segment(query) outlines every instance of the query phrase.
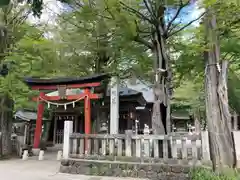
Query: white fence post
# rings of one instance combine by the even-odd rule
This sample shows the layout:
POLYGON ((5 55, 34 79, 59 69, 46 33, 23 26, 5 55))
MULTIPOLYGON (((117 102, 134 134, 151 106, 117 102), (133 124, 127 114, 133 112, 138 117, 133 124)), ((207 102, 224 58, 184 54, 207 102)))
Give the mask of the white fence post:
POLYGON ((240 131, 234 131, 232 132, 233 134, 234 142, 236 155, 237 167, 238 169, 240 166, 240 142, 239 138, 240 134, 240 131))
POLYGON ((212 160, 210 159, 210 155, 209 140, 209 136, 208 131, 201 131, 201 135, 202 147, 202 156, 204 157, 202 157, 204 161, 208 161, 212 160))
POLYGON ((65 121, 64 124, 64 134, 63 149, 63 159, 67 159, 69 158, 70 148, 70 136, 73 132, 73 121, 65 121))

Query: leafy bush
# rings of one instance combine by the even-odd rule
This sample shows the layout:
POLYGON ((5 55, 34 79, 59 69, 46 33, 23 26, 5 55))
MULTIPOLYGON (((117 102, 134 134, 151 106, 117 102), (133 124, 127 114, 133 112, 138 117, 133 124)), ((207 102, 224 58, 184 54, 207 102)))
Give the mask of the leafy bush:
POLYGON ((216 173, 210 170, 206 169, 194 169, 191 173, 191 180, 239 180, 240 178, 240 174, 236 172, 237 171, 231 169, 230 171, 229 169, 225 171, 226 172, 219 174, 221 173, 216 173))

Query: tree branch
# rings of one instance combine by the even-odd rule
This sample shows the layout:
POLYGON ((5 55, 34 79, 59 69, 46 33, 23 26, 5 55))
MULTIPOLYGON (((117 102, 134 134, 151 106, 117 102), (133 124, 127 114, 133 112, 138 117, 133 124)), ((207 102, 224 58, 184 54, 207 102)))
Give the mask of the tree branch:
POLYGON ((112 18, 112 20, 115 20, 116 19, 115 16, 111 11, 106 0, 104 0, 104 1, 106 8, 104 10, 108 12, 112 18))
POLYGON ((180 13, 182 9, 188 5, 190 1, 191 0, 188 0, 184 5, 183 2, 184 1, 180 0, 180 6, 177 11, 173 18, 171 20, 168 24, 165 31, 166 35, 168 33, 169 29, 174 21, 176 20, 180 13))
MULTIPOLYGON (((105 19, 114 20, 112 17, 106 16, 102 14, 100 14, 100 13, 96 11, 92 11, 92 14, 100 17, 105 19)), ((78 8, 77 6, 77 8, 73 5, 69 6, 75 11, 73 12, 80 14, 81 16, 81 13, 78 8)), ((79 8, 83 8, 85 6, 80 4, 79 3, 79 8)), ((106 10, 105 8, 104 10, 106 10)))
POLYGON ((143 0, 144 3, 148 11, 151 15, 151 17, 152 15, 155 19, 156 17, 154 13, 152 8, 151 10, 151 6, 150 8, 148 0, 143 0))
POLYGON ((147 48, 152 50, 153 49, 153 45, 149 42, 145 40, 138 35, 133 38, 134 41, 139 43, 147 47, 147 48))
POLYGON ((124 7, 122 8, 129 12, 136 15, 138 17, 143 20, 147 21, 152 24, 153 24, 152 20, 147 17, 146 16, 135 9, 130 7, 121 1, 120 0, 120 5, 121 5, 124 7))
POLYGON ((138 34, 135 36, 134 36, 133 40, 139 43, 144 45, 145 46, 150 49, 153 49, 153 45, 147 41, 142 38, 141 39, 139 34, 141 33, 145 33, 141 31, 136 20, 135 19, 136 30, 138 34))
POLYGON ((181 22, 180 23, 172 25, 172 26, 168 31, 167 33, 171 34, 172 31, 178 27, 181 22))
POLYGON ((149 28, 146 28, 143 30, 141 30, 138 24, 137 20, 135 20, 136 30, 139 34, 151 34, 152 33, 152 31, 148 31, 149 30, 149 28), (147 29, 147 30, 146 29, 147 29), (145 31, 146 30, 146 31, 145 31))
POLYGON ((167 35, 167 37, 170 37, 178 33, 183 30, 189 26, 193 23, 197 21, 202 18, 205 14, 207 12, 202 13, 198 18, 197 18, 191 21, 179 29, 174 32, 167 35))

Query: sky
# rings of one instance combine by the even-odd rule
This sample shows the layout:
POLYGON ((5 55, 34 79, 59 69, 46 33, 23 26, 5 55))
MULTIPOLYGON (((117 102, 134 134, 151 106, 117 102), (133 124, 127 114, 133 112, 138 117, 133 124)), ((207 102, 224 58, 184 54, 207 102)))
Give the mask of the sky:
POLYGON ((56 21, 57 16, 61 14, 61 12, 63 12, 67 10, 67 8, 64 4, 59 2, 60 1, 54 0, 43 0, 44 4, 44 5, 41 17, 40 19, 32 16, 32 15, 29 16, 29 20, 30 22, 38 24, 39 23, 43 23, 54 24, 56 23, 55 19, 56 21))
MULTIPOLYGON (((29 17, 29 20, 34 23, 46 23, 55 24, 56 17, 62 12, 70 10, 69 9, 69 7, 68 7, 62 3, 56 0, 43 0, 44 4, 43 12, 40 19, 36 18, 35 18, 32 16, 29 17)), ((201 14, 203 10, 199 10, 198 6, 195 3, 183 9, 182 13, 180 14, 184 16, 184 18, 180 18, 176 19, 176 22, 178 22, 181 20, 182 23, 187 23, 192 20, 197 18, 201 14), (187 16, 185 15, 188 14, 187 16)), ((194 22, 193 25, 198 25, 198 22, 194 22)), ((174 12, 174 10, 169 10, 169 12, 174 12)))
MULTIPOLYGON (((186 24, 193 20, 198 18, 202 14, 204 10, 199 8, 197 4, 198 3, 192 3, 192 4, 187 6, 182 9, 180 13, 178 18, 173 22, 177 23, 186 24)), ((170 8, 167 10, 167 14, 166 19, 170 18, 169 19, 171 20, 176 13, 177 11, 177 9, 170 8)), ((198 26, 199 25, 199 21, 197 21, 191 24, 194 26, 198 26)), ((168 19, 167 21, 169 21, 168 19)))
MULTIPOLYGON (((40 19, 36 18, 32 16, 29 17, 29 21, 33 23, 40 24, 38 23, 45 24, 56 25, 56 19, 58 15, 69 10, 69 8, 65 5, 61 3, 56 0, 43 0, 44 2, 44 6, 42 14, 40 19)), ((180 23, 186 24, 200 16, 201 13, 202 15, 203 10, 199 10, 198 6, 195 4, 193 4, 189 6, 185 8, 184 8, 181 14, 183 18, 177 18, 175 22, 177 23, 182 22, 180 23)), ((127 83, 127 86, 132 89, 142 92, 145 99, 149 102, 153 102, 154 100, 153 90, 146 85, 140 82, 140 81, 136 83, 138 84, 133 84, 127 83)), ((199 22, 195 22, 194 21, 193 26, 198 26, 199 22)), ((174 10, 168 10, 174 14, 174 10)))

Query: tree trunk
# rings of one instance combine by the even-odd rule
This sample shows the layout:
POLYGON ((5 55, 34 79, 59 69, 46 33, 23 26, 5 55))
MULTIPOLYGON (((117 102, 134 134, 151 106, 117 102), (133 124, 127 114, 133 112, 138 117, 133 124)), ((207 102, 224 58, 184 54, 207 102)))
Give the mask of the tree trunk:
POLYGON ((231 121, 228 104, 227 85, 227 73, 228 65, 227 61, 222 61, 221 69, 217 67, 220 60, 220 49, 218 40, 217 31, 216 17, 214 13, 214 9, 210 9, 207 11, 206 24, 206 34, 209 46, 209 50, 206 54, 206 73, 205 78, 206 84, 205 88, 206 98, 206 113, 210 139, 211 152, 213 164, 214 169, 220 171, 226 166, 228 167, 232 167, 234 163, 234 148, 233 143, 230 126, 231 121))
POLYGON ((164 124, 163 122, 167 119, 163 119, 161 108, 161 103, 164 103, 165 101, 165 81, 162 76, 159 72, 159 68, 162 68, 163 61, 162 58, 161 48, 159 44, 158 40, 156 37, 155 42, 156 45, 154 49, 156 51, 152 52, 155 54, 155 73, 154 96, 155 98, 153 107, 152 120, 152 125, 153 133, 156 134, 165 134, 165 129, 164 124))
POLYGON ((152 122, 152 128, 156 134, 162 134, 169 133, 170 131, 171 124, 170 119, 170 99, 171 95, 170 90, 171 76, 170 67, 170 63, 166 47, 166 39, 163 35, 162 31, 163 27, 160 28, 158 27, 163 25, 160 25, 156 27, 156 32, 154 38, 154 43, 153 41, 154 47, 153 52, 155 59, 155 63, 154 67, 155 71, 155 83, 154 90, 155 100, 153 109, 152 122))
POLYGON ((1 142, 0 146, 1 150, 1 156, 5 157, 11 155, 12 147, 11 141, 12 125, 12 120, 13 116, 12 115, 13 105, 12 101, 7 95, 3 95, 1 98, 0 111, 0 122, 1 128, 0 126, 1 138, 1 142))

